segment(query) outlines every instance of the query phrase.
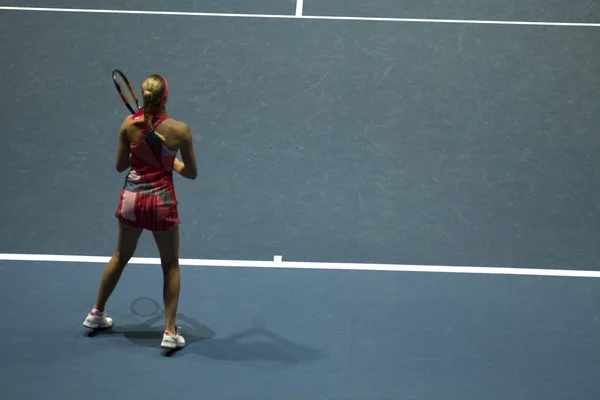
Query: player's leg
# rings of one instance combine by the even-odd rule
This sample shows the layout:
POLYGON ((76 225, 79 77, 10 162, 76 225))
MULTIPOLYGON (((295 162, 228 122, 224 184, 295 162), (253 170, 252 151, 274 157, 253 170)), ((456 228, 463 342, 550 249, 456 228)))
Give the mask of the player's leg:
POLYGON ((115 252, 106 266, 102 276, 94 308, 83 324, 90 328, 103 328, 112 326, 112 320, 106 317, 105 308, 106 303, 116 286, 126 265, 134 254, 140 236, 143 230, 140 228, 133 228, 119 222, 118 244, 115 252))
POLYGON ((176 318, 180 289, 179 247, 179 227, 177 226, 169 230, 153 233, 159 251, 163 273, 163 296, 165 315, 165 332, 163 339, 162 346, 169 348, 179 348, 184 346, 185 342, 182 336, 178 332, 176 325, 176 318))

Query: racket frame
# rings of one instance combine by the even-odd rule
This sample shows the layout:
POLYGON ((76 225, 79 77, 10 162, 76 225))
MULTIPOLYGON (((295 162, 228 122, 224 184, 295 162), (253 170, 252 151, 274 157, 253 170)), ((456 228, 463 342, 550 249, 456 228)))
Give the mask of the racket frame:
POLYGON ((113 82, 122 100, 131 113, 131 114, 135 114, 140 108, 138 99, 137 95, 130 82, 122 71, 118 69, 112 71, 113 82), (124 88, 122 88, 117 82, 117 77, 120 76, 127 86, 136 104, 137 110, 134 110, 128 102, 123 92, 124 88))

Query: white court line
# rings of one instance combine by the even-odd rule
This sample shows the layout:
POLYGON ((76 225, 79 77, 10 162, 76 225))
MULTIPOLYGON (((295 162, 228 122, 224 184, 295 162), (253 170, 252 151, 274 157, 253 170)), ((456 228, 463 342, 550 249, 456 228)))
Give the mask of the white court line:
MULTIPOLYGON (((554 277, 567 277, 600 278, 600 271, 561 270, 553 269, 512 268, 498 267, 454 266, 414 265, 392 264, 354 263, 302 262, 283 261, 281 256, 274 256, 274 261, 247 260, 180 259, 180 266, 199 266, 208 267, 282 269, 332 270, 398 272, 448 273, 469 274, 504 275, 539 276, 554 277)), ((0 253, 0 261, 12 261, 21 262, 26 261, 45 262, 107 263, 111 257, 101 256, 67 255, 45 254, 22 254, 0 253)), ((147 258, 135 257, 130 260, 130 264, 151 265, 160 265, 160 258, 147 258)))
POLYGON ((297 16, 298 17, 303 15, 303 0, 296 0, 296 11, 295 16, 297 16))
POLYGON ((174 16, 215 17, 242 18, 273 19, 297 19, 320 20, 366 21, 379 22, 433 23, 460 24, 504 25, 547 26, 582 27, 600 27, 600 23, 551 22, 521 21, 481 20, 407 18, 362 17, 329 16, 287 15, 265 14, 245 14, 223 13, 184 12, 172 11, 121 10, 115 9, 91 9, 57 8, 23 7, 5 6, 0 6, 0 10, 13 11, 28 11, 51 12, 74 13, 117 14, 151 15, 174 16))

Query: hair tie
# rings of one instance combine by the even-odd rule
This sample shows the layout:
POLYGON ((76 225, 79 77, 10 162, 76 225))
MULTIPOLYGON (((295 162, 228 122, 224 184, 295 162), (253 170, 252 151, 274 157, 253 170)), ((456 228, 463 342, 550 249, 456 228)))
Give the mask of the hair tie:
POLYGON ((161 96, 155 103, 156 104, 161 102, 165 99, 168 94, 168 84, 166 79, 161 75, 160 77, 163 79, 164 83, 164 88, 163 92, 161 96))

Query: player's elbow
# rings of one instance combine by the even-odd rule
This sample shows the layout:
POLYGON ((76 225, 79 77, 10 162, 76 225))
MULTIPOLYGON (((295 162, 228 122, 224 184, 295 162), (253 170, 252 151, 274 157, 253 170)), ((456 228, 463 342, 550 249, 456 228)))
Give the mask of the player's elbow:
POLYGON ((182 172, 182 176, 183 174, 187 179, 194 180, 197 178, 198 174, 197 168, 194 164, 191 168, 185 166, 182 172))
POLYGON ((118 173, 122 173, 124 171, 128 168, 128 165, 121 165, 117 164, 116 167, 116 169, 118 173))

